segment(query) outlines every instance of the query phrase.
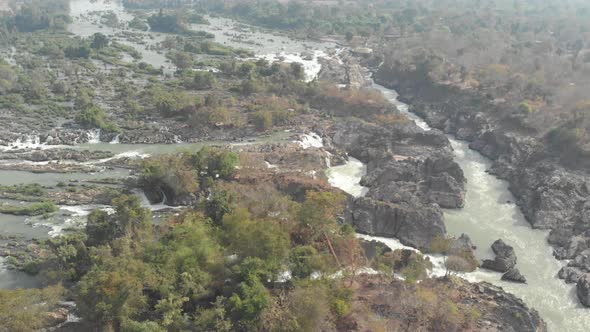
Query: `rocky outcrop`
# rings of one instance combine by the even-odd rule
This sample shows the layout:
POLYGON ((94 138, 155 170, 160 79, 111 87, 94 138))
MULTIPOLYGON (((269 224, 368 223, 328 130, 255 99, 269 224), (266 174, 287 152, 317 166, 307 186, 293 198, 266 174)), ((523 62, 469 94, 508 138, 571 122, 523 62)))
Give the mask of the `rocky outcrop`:
POLYGON ((396 204, 364 197, 353 200, 352 205, 348 210, 350 211, 346 219, 353 224, 358 232, 372 235, 397 238, 404 244, 417 248, 428 248, 431 240, 446 233, 441 210, 435 206, 423 206, 419 209, 408 203, 396 204))
POLYGON ((365 197, 350 201, 346 220, 355 226, 358 231, 366 234, 397 238, 405 244, 419 248, 428 248, 432 238, 446 234, 441 207, 448 208, 455 208, 463 206, 464 198, 464 176, 462 170, 453 160, 449 142, 441 131, 424 131, 409 121, 387 126, 371 123, 358 119, 347 119, 336 123, 327 133, 329 144, 346 151, 367 164, 367 173, 360 183, 370 189, 365 197))
POLYGON ((491 247, 495 255, 496 255, 494 260, 490 260, 488 259, 483 261, 482 266, 484 268, 499 272, 507 272, 511 269, 516 265, 517 259, 516 255, 512 246, 510 246, 505 243, 500 238, 493 243, 491 247))

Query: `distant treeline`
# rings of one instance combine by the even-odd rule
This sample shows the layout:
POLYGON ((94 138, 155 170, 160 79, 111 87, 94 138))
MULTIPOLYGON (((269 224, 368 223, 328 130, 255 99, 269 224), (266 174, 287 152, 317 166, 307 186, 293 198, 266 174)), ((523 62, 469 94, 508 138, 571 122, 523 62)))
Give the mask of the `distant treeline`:
POLYGON ((55 0, 51 1, 29 0, 24 3, 21 7, 17 9, 15 15, 2 17, 3 24, 3 28, 9 31, 16 29, 21 32, 31 32, 37 30, 52 28, 60 29, 64 29, 71 20, 69 16, 69 0, 55 0))
POLYGON ((128 8, 139 9, 167 8, 176 8, 194 4, 198 1, 190 0, 123 0, 123 5, 128 8))

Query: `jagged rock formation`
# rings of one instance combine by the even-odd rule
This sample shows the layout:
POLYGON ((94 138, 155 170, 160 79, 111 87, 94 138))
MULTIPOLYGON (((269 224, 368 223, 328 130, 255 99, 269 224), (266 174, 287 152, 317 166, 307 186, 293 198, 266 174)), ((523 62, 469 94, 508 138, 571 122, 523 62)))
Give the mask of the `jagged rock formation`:
MULTIPOLYGON (((499 106, 475 92, 456 89, 448 86, 436 85, 419 72, 401 72, 394 68, 381 67, 375 75, 376 82, 397 90, 411 106, 413 111, 420 115, 433 127, 438 128, 461 139, 470 141, 470 147, 482 153, 493 161, 490 172, 509 182, 511 191, 517 199, 518 204, 526 218, 534 228, 551 229, 548 241, 555 249, 554 253, 557 258, 572 260, 558 275, 568 282, 574 282, 590 271, 590 228, 590 156, 582 152, 569 154, 569 158, 561 158, 560 153, 539 138, 533 136, 519 125, 519 119, 508 115, 500 116, 499 106)), ((573 147, 563 147, 567 150, 573 147)))
POLYGON ((332 145, 344 150, 367 164, 367 174, 360 183, 370 189, 365 197, 351 200, 346 219, 356 227, 358 231, 368 234, 398 238, 405 244, 419 248, 427 248, 433 238, 446 233, 441 207, 454 208, 463 206, 464 194, 464 176, 462 171, 453 160, 448 140, 441 131, 424 131, 411 122, 383 126, 357 119, 347 119, 339 122, 327 133, 332 145))

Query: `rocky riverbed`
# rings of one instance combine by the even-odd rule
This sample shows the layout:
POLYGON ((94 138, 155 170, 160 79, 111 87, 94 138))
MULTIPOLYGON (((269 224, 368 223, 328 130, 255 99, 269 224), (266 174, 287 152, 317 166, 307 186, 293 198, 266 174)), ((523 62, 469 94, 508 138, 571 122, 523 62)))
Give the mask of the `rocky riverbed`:
POLYGON ((545 143, 528 135, 512 125, 515 122, 505 118, 498 118, 494 109, 498 107, 484 98, 472 92, 455 89, 445 86, 437 86, 415 73, 399 72, 394 68, 381 67, 376 73, 375 78, 379 83, 399 91, 410 104, 412 111, 423 117, 431 126, 470 142, 470 147, 482 153, 493 161, 490 172, 509 182, 511 191, 517 199, 517 203, 527 219, 534 228, 551 230, 547 239, 554 248, 554 257, 569 261, 559 274, 567 282, 577 282, 580 299, 584 299, 587 292, 585 280, 590 269, 589 249, 590 239, 590 184, 590 175, 585 171, 588 160, 582 155, 576 164, 559 159, 547 149, 545 143))

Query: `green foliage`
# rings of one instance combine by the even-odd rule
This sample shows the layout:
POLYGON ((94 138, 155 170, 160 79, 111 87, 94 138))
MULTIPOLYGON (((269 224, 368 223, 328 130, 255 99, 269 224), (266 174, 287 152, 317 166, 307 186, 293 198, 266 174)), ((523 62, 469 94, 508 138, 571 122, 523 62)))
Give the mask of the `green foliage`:
POLYGON ((264 88, 264 84, 259 80, 252 78, 248 79, 246 79, 242 81, 240 88, 241 93, 245 95, 250 95, 252 94, 261 92, 264 88))
POLYGON ((318 253, 316 249, 312 246, 306 245, 308 246, 299 246, 293 249, 292 250, 289 256, 289 266, 293 277, 302 279, 307 278, 314 272, 321 270, 324 263, 322 257, 318 253))
POLYGON ((167 56, 179 70, 184 70, 189 68, 192 67, 194 62, 191 54, 186 52, 179 51, 175 51, 168 54, 167 55, 167 56))
POLYGON ((317 236, 333 226, 333 221, 343 208, 344 197, 342 194, 329 192, 307 192, 305 201, 304 201, 299 211, 299 219, 301 224, 312 229, 316 236, 317 236))
POLYGON ((18 289, 14 290, 0 289, 0 322, 2 322, 2 328, 7 331, 22 332, 37 330, 43 327, 46 322, 46 317, 45 313, 55 308, 64 290, 62 286, 52 286, 41 289, 18 289))
POLYGON ((258 319, 264 310, 269 304, 270 296, 268 291, 258 279, 254 278, 243 282, 239 284, 237 292, 228 298, 228 305, 230 314, 240 329, 251 331, 255 330, 258 323, 258 319))
POLYGON ((134 263, 125 259, 119 259, 113 258, 108 265, 96 266, 93 268, 83 277, 78 286, 78 294, 76 303, 81 314, 88 322, 95 325, 100 328, 105 329, 116 326, 120 326, 121 323, 133 317, 137 312, 146 307, 147 303, 146 298, 143 293, 143 283, 133 271, 136 267, 134 263))
POLYGON ((156 110, 166 116, 186 115, 189 114, 195 110, 195 97, 190 95, 184 91, 169 90, 158 84, 147 89, 144 93, 149 104, 154 105, 156 110))
POLYGON ((21 206, 22 205, 10 205, 6 204, 0 205, 0 213, 16 215, 33 216, 37 216, 55 212, 59 209, 53 202, 49 201, 42 201, 44 202, 33 203, 33 204, 21 206))
POLYGON ((232 212, 231 200, 231 196, 227 191, 221 190, 215 190, 209 199, 205 203, 205 213, 214 223, 220 225, 223 218, 226 214, 232 212))
POLYGON ((105 131, 110 132, 119 132, 120 130, 117 125, 109 120, 105 111, 96 105, 93 105, 86 108, 82 109, 76 118, 76 122, 80 124, 83 128, 98 128, 105 131))
POLYGON ((151 28, 152 31, 160 32, 173 33, 171 32, 181 33, 186 30, 186 24, 184 19, 181 15, 177 14, 166 14, 160 9, 159 13, 148 17, 147 22, 151 28))
POLYGON ((129 238, 138 243, 151 239, 152 234, 151 217, 151 212, 147 209, 141 207, 139 198, 135 196, 122 195, 112 200, 112 203, 115 213, 111 214, 101 210, 95 210, 89 215, 86 227, 87 240, 86 242, 88 246, 98 246, 107 244, 112 245, 114 240, 123 237, 129 238))
POLYGON ((146 31, 150 28, 149 27, 146 21, 141 19, 137 17, 134 17, 128 24, 131 29, 134 29, 142 31, 146 31))
POLYGON ((52 255, 45 261, 44 268, 42 272, 43 277, 49 282, 76 281, 80 279, 88 270, 91 264, 88 250, 85 243, 86 239, 85 236, 78 234, 72 234, 48 240, 47 246, 52 255))
POLYGON ((232 327, 233 327, 232 322, 228 319, 226 310, 223 303, 224 299, 221 297, 217 297, 216 301, 213 303, 213 307, 208 309, 201 309, 197 311, 195 322, 196 327, 200 330, 204 331, 208 331, 229 332, 233 330, 232 327))
POLYGON ((20 7, 13 19, 9 20, 9 26, 13 26, 21 32, 30 32, 49 28, 60 29, 65 29, 71 19, 68 15, 69 11, 69 2, 65 0, 58 0, 50 2, 35 0, 28 3, 20 7))
POLYGON ((519 113, 526 115, 530 114, 534 112, 534 110, 530 105, 530 104, 526 102, 523 102, 519 104, 518 109, 519 113))
POLYGON ((200 174, 205 174, 210 177, 216 179, 216 178, 227 179, 231 178, 235 171, 236 167, 238 164, 238 157, 234 152, 223 149, 217 149, 208 147, 204 147, 199 151, 191 156, 192 161, 194 166, 199 170, 200 174))
POLYGON ((82 45, 80 46, 68 46, 64 51, 65 56, 72 59, 81 58, 86 59, 90 57, 91 51, 90 47, 86 45, 82 45))
POLYGON ((251 114, 251 120, 258 131, 267 131, 271 129, 273 124, 273 116, 271 112, 263 111, 258 111, 256 112, 251 114))
POLYGON ((426 279, 428 276, 427 270, 433 267, 432 263, 426 258, 417 252, 409 250, 396 250, 392 252, 386 252, 374 258, 373 264, 376 268, 389 274, 401 274, 408 282, 413 283, 420 280, 426 279))
POLYGON ((198 90, 204 90, 213 88, 215 86, 216 82, 215 76, 211 72, 205 71, 198 71, 194 73, 193 84, 193 88, 197 89, 198 90))
POLYGON ((183 223, 177 226, 157 244, 147 251, 147 259, 156 266, 161 276, 161 281, 158 287, 163 294, 167 294, 173 291, 180 296, 195 300, 210 295, 215 289, 212 284, 220 278, 223 271, 223 258, 220 246, 213 237, 211 226, 204 222, 204 218, 197 214, 188 214, 183 217, 183 223))
POLYGON ((4 186, 0 185, 0 192, 9 193, 21 194, 31 196, 42 196, 45 192, 45 188, 37 183, 32 183, 30 184, 23 184, 8 186, 4 186))
POLYGON ((265 221, 261 220, 252 220, 248 212, 242 209, 237 209, 230 214, 226 214, 223 219, 223 232, 230 252, 235 253, 243 257, 256 257, 266 261, 280 263, 286 256, 289 246, 289 238, 287 233, 276 222, 269 220, 265 221))

